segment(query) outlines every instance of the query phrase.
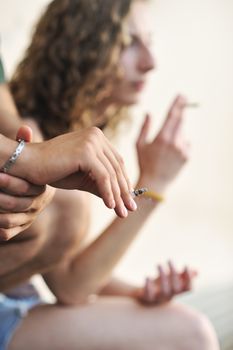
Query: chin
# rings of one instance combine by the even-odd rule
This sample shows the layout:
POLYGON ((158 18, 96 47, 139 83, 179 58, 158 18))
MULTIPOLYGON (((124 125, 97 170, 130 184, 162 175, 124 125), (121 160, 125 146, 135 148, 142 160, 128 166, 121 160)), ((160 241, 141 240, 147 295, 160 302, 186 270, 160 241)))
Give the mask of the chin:
POLYGON ((140 100, 140 95, 136 94, 138 95, 130 95, 132 96, 126 94, 124 97, 123 95, 121 99, 119 99, 119 104, 126 107, 129 106, 129 107, 134 105, 138 103, 140 100))

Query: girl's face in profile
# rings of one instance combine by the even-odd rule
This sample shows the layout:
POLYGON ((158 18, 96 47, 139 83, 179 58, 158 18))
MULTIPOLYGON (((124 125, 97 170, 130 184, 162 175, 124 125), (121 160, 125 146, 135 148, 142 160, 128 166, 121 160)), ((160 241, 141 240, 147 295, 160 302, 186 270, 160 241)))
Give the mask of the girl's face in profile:
POLYGON ((140 95, 146 83, 148 73, 155 68, 155 59, 152 53, 151 46, 152 28, 151 30, 152 23, 152 19, 150 16, 150 9, 147 2, 138 0, 133 3, 126 25, 126 31, 129 38, 129 43, 123 49, 121 54, 119 63, 120 67, 123 72, 123 77, 119 83, 115 84, 111 98, 114 102, 120 105, 131 105, 137 103, 140 95))

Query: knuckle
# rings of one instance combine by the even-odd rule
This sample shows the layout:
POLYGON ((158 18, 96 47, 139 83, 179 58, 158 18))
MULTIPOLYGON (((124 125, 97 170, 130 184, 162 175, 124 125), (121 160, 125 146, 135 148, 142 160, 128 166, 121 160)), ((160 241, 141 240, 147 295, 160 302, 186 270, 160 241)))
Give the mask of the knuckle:
POLYGON ((0 228, 0 241, 8 241, 11 237, 10 231, 6 229, 2 228, 0 228))
POLYGON ((83 145, 82 153, 85 158, 88 159, 93 153, 94 149, 93 140, 89 139, 86 139, 83 145))
POLYGON ((8 187, 9 185, 10 180, 10 176, 6 174, 2 173, 0 175, 0 187, 3 189, 8 187))
POLYGON ((174 150, 182 156, 183 152, 184 153, 182 145, 181 146, 180 142, 177 142, 173 144, 173 146, 174 150))
POLYGON ((117 172, 111 171, 110 171, 109 175, 109 179, 111 179, 111 182, 116 183, 114 184, 118 183, 118 181, 117 172))
POLYGON ((90 128, 90 136, 101 137, 103 136, 103 133, 98 127, 94 126, 90 128))
POLYGON ((1 228, 6 229, 12 228, 14 226, 13 221, 11 215, 10 215, 5 214, 1 216, 0 225, 1 228))
POLYGON ((110 182, 110 178, 111 174, 110 176, 109 172, 105 171, 101 171, 103 172, 99 175, 99 184, 101 184, 101 186, 106 187, 104 188, 108 187, 108 186, 110 182))
POLYGON ((5 210, 15 210, 17 205, 17 202, 15 198, 13 197, 8 197, 5 202, 5 210))
POLYGON ((169 135, 164 134, 160 134, 157 138, 158 145, 162 146, 163 145, 170 145, 171 143, 171 137, 170 139, 169 135))
POLYGON ((124 160, 122 156, 118 154, 118 162, 120 166, 120 167, 124 167, 125 165, 125 164, 124 160))
POLYGON ((114 164, 114 170, 111 171, 111 177, 112 175, 116 177, 121 175, 122 171, 122 168, 120 164, 119 163, 115 163, 117 164, 114 164))
POLYGON ((107 173, 103 173, 101 176, 101 183, 105 186, 107 186, 110 180, 110 175, 107 173))
POLYGON ((20 195, 24 195, 28 193, 30 191, 30 187, 31 187, 29 183, 23 180, 21 180, 18 186, 18 190, 20 195))

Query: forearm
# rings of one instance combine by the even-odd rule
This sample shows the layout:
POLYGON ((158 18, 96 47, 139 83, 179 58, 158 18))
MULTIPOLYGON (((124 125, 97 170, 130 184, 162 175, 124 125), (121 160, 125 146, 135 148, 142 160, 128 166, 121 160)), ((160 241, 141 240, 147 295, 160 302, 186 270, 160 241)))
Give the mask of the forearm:
POLYGON ((140 290, 142 289, 138 286, 131 284, 125 282, 116 278, 111 278, 109 282, 100 290, 99 295, 104 296, 115 296, 122 297, 137 298, 140 290))
POLYGON ((64 268, 59 269, 50 273, 46 276, 46 280, 50 288, 60 301, 67 303, 79 303, 85 301, 89 295, 98 293, 108 282, 114 268, 126 251, 134 239, 147 218, 157 205, 154 201, 141 198, 138 201, 139 210, 133 214, 129 214, 128 218, 123 220, 118 218, 89 246, 80 254, 72 259, 71 263, 64 268))
MULTIPOLYGON (((41 159, 36 157, 36 151, 35 153, 35 157, 33 157, 33 152, 31 152, 33 145, 25 145, 25 146, 15 163, 9 169, 8 174, 25 179, 32 182, 33 178, 39 178, 40 170, 43 166, 43 158, 41 153, 41 159)), ((0 134, 0 170, 6 162, 12 155, 18 146, 18 142, 10 139, 10 138, 3 136, 5 135, 0 134)), ((39 158, 39 151, 38 156, 39 158)))
POLYGON ((7 160, 8 160, 15 150, 17 146, 17 142, 10 139, 6 137, 1 134, 0 135, 0 169, 4 165, 7 160))

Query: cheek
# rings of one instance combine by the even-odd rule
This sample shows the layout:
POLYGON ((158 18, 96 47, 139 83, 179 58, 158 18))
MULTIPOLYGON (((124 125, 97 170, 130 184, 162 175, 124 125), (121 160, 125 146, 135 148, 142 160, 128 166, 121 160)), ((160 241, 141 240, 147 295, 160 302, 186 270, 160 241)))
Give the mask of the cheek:
POLYGON ((137 71, 137 60, 136 55, 133 51, 133 50, 128 49, 123 52, 120 59, 120 67, 122 68, 124 75, 124 79, 128 81, 134 80, 135 75, 136 77, 137 71))

